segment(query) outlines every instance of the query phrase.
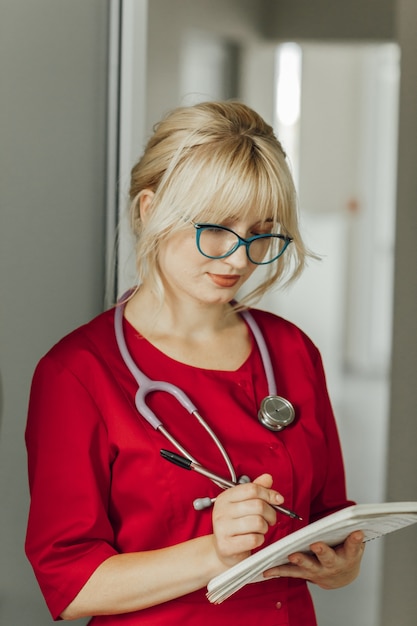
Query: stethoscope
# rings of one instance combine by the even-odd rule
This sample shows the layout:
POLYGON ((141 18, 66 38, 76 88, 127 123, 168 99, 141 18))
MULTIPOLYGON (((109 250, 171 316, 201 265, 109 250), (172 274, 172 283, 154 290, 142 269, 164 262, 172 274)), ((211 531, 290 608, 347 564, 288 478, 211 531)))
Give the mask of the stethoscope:
MULTIPOLYGON (((126 301, 125 296, 115 308, 114 325, 116 340, 122 359, 139 386, 135 396, 135 404, 138 411, 152 427, 162 433, 167 440, 182 454, 193 463, 199 463, 169 432, 151 409, 146 405, 146 397, 150 392, 161 391, 171 394, 188 412, 194 416, 209 435, 215 444, 224 460, 233 483, 250 481, 247 477, 242 477, 238 480, 230 458, 221 442, 207 423, 198 412, 197 408, 190 399, 180 388, 166 381, 152 380, 141 371, 134 361, 127 347, 123 329, 123 318, 126 301)), ((263 336, 258 325, 249 311, 245 310, 240 313, 250 328, 254 337, 260 353, 268 384, 268 395, 262 400, 258 414, 258 419, 262 425, 272 432, 280 431, 293 422, 295 417, 294 406, 286 399, 277 394, 271 359, 263 336)), ((202 508, 197 505, 195 500, 194 508, 202 508)))

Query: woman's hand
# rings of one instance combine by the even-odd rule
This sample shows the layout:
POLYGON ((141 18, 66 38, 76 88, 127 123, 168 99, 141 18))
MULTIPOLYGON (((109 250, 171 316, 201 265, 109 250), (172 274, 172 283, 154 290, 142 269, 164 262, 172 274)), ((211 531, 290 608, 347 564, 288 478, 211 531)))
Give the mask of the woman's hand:
POLYGON ((359 530, 349 535, 343 544, 333 549, 322 542, 317 542, 309 546, 314 555, 308 555, 301 553, 295 553, 289 556, 290 563, 267 570, 264 574, 264 578, 277 577, 286 577, 306 579, 324 589, 335 589, 351 583, 359 573, 361 560, 364 552, 363 533, 359 530))
POLYGON ((218 558, 225 565, 229 567, 249 556, 252 550, 262 545, 269 527, 275 524, 277 517, 276 510, 269 505, 283 503, 283 496, 276 491, 271 489, 272 483, 272 477, 268 474, 263 474, 250 483, 242 484, 224 491, 217 498, 213 510, 213 521, 214 543, 218 558))

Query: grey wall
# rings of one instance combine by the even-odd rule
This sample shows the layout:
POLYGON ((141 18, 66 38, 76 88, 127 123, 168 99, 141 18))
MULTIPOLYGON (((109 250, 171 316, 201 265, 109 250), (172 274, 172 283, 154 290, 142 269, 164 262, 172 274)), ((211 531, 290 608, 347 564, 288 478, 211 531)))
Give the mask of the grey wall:
MULTIPOLYGON (((401 46, 401 75, 398 174, 398 193, 396 237, 393 351, 390 428, 387 485, 387 497, 391 500, 417 500, 417 457, 416 452, 417 430, 417 279, 417 190, 416 177, 417 149, 417 42, 416 34, 417 3, 413 0, 397 0, 396 24, 398 40, 401 46)), ((417 622, 417 525, 386 539, 382 617, 382 626, 397 624, 404 626, 415 626, 417 622)))
MULTIPOLYGON (((26 459, 22 443, 30 379, 37 359, 63 334, 101 311, 104 286, 104 210, 106 133, 105 128, 107 29, 107 0, 0 0, 1 151, 0 156, 0 368, 2 388, 0 439, 0 624, 42 626, 51 623, 22 550, 27 511, 26 459)), ((402 48, 401 104, 398 191, 391 428, 387 485, 389 499, 417 499, 416 411, 417 401, 417 245, 417 191, 414 172, 417 159, 417 90, 416 75, 417 41, 415 34, 417 7, 415 0, 371 0, 359 3, 364 11, 372 7, 371 21, 356 11, 359 2, 343 4, 352 7, 351 19, 332 10, 339 0, 316 2, 308 31, 304 17, 310 3, 304 0, 268 3, 283 26, 274 36, 297 35, 294 23, 299 20, 298 36, 319 36, 324 14, 327 34, 332 20, 341 37, 343 21, 351 34, 365 28, 359 22, 369 23, 365 29, 370 37, 375 17, 387 36, 394 34, 402 48), (285 34, 283 20, 288 16, 285 34)), ((384 586, 383 626, 414 626, 417 622, 415 595, 417 579, 417 548, 415 527, 387 540, 384 586)))
POLYGON ((264 18, 264 34, 274 38, 283 38, 287 40, 294 38, 300 38, 328 40, 332 39, 337 40, 367 39, 372 40, 389 39, 395 36, 396 0, 350 0, 346 2, 335 0, 263 0, 264 18))
POLYGON ((0 0, 0 75, 1 87, 0 126, 1 130, 0 151, 0 365, 2 392, 0 445, 0 624, 25 626, 52 623, 23 552, 23 546, 28 500, 23 436, 30 379, 36 363, 43 353, 64 334, 101 311, 103 297, 103 282, 106 133, 107 34, 107 0, 0 0))

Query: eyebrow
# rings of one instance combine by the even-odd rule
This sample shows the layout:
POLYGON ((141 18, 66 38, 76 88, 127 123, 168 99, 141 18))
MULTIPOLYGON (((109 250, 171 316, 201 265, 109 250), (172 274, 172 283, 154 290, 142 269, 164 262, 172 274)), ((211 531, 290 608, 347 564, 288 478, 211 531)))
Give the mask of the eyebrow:
MULTIPOLYGON (((253 223, 252 226, 259 225, 257 224, 274 223, 274 220, 275 221, 273 217, 269 217, 264 219, 260 219, 253 223)), ((233 215, 227 217, 222 221, 227 222, 234 222, 239 220, 241 216, 233 215)))
POLYGON ((252 227, 265 224, 272 224, 274 223, 274 219, 272 218, 267 218, 265 219, 259 220, 252 225, 252 227))

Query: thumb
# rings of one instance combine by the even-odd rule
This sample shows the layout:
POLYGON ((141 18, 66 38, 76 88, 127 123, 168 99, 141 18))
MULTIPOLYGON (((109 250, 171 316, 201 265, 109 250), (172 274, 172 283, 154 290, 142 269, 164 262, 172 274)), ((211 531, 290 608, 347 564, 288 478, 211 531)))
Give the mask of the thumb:
POLYGON ((271 489, 273 482, 273 477, 269 474, 262 474, 256 478, 256 479, 252 482, 263 487, 268 490, 266 499, 270 504, 274 505, 281 504, 284 500, 283 496, 275 490, 271 489))
POLYGON ((273 479, 271 475, 266 473, 257 477, 253 482, 266 488, 271 488, 273 483, 273 479))

